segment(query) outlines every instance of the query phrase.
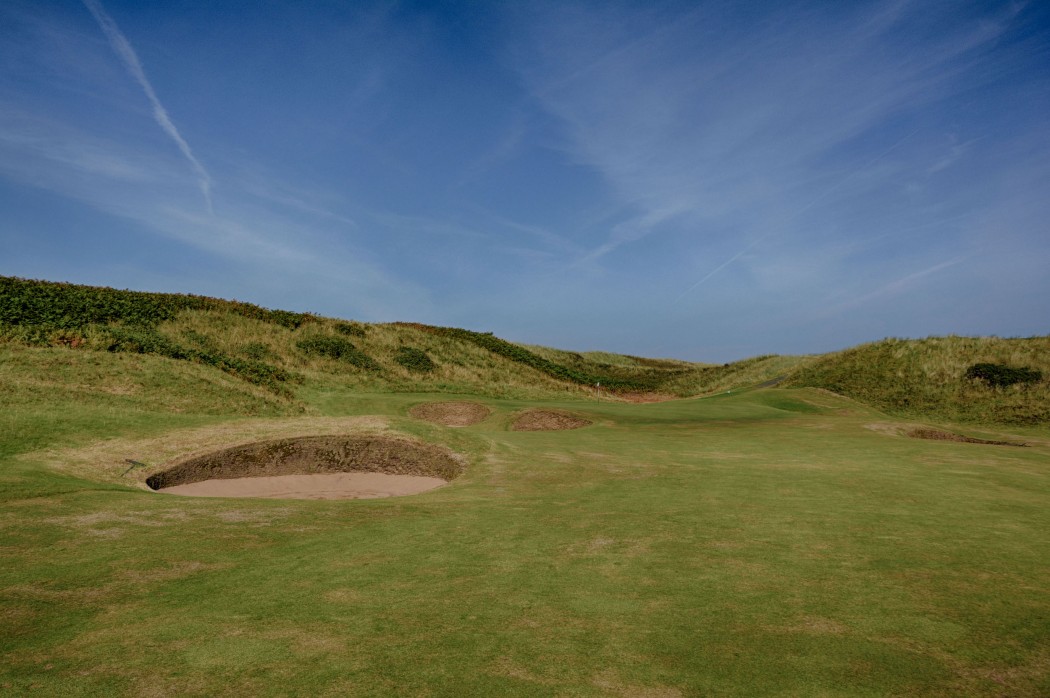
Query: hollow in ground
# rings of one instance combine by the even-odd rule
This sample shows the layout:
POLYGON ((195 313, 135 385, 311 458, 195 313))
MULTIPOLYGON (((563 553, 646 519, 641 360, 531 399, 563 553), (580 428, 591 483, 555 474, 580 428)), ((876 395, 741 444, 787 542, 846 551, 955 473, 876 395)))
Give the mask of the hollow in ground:
POLYGON ((147 485, 152 489, 175 494, 202 494, 206 496, 255 496, 323 499, 334 498, 363 498, 409 494, 434 488, 450 481, 463 471, 462 458, 442 447, 404 438, 385 436, 313 436, 249 443, 189 459, 147 478, 147 485))

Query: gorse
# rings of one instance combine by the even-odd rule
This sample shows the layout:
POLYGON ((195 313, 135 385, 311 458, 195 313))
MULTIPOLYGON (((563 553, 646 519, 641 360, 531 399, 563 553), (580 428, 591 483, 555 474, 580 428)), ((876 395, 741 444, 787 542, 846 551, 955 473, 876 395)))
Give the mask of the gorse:
POLYGON ((344 362, 359 368, 378 371, 382 368, 369 356, 357 348, 353 343, 341 337, 320 334, 316 334, 300 339, 295 345, 308 354, 312 354, 344 362))
POLYGON ((1006 387, 1017 384, 1029 384, 1036 383, 1042 380, 1042 372, 1028 367, 1011 367, 1007 365, 983 362, 975 364, 966 370, 966 378, 973 380, 981 380, 993 387, 1006 387))
POLYGON ((434 370, 437 366, 425 351, 411 347, 403 346, 398 348, 398 351, 395 357, 395 361, 402 366, 412 371, 423 372, 429 372, 434 370))

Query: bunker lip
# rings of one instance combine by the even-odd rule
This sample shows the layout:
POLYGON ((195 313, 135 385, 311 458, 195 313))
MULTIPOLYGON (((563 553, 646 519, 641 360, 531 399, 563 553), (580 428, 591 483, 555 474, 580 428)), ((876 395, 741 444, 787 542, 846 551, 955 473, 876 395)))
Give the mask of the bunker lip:
POLYGON ((491 414, 491 410, 484 405, 478 403, 466 401, 443 401, 441 402, 429 402, 416 405, 409 410, 409 414, 415 418, 449 427, 464 427, 479 423, 484 420, 491 414))
POLYGON ((329 474, 368 473, 435 478, 446 484, 464 471, 464 462, 461 457, 441 446, 393 436, 311 436, 279 439, 243 444, 189 459, 150 476, 145 482, 152 490, 166 490, 173 487, 208 481, 329 474))
POLYGON ((549 431, 568 430, 580 428, 591 425, 591 421, 566 411, 546 409, 530 409, 519 413, 511 425, 511 431, 549 431))
POLYGON ((1023 447, 1027 447, 1027 443, 1023 443, 998 440, 990 440, 964 436, 950 432, 929 428, 922 427, 918 428, 914 428, 907 432, 907 436, 914 438, 930 440, 939 440, 966 443, 1007 446, 1023 447))

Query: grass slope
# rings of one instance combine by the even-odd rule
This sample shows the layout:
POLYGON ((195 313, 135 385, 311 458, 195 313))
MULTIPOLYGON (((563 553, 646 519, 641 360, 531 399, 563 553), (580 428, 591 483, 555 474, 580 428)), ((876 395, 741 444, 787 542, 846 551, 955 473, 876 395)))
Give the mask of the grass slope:
POLYGON ((587 396, 598 381, 607 390, 623 392, 661 392, 682 397, 697 392, 700 365, 685 362, 655 361, 605 354, 590 359, 578 354, 562 353, 570 361, 559 361, 485 333, 407 323, 372 325, 262 308, 248 304, 194 296, 146 293, 0 277, 0 340, 32 346, 58 346, 99 351, 145 353, 210 366, 291 399, 303 380, 332 381, 368 390, 433 390, 453 392, 478 392, 495 396, 587 396))
POLYGON ((1050 337, 1007 339, 990 337, 974 338, 951 336, 918 340, 886 339, 820 357, 795 371, 784 384, 825 388, 896 414, 971 423, 1050 424, 1050 337), (1029 367, 1042 373, 1043 379, 1033 384, 996 387, 966 376, 969 367, 982 362, 1005 365, 1017 368, 1029 367))

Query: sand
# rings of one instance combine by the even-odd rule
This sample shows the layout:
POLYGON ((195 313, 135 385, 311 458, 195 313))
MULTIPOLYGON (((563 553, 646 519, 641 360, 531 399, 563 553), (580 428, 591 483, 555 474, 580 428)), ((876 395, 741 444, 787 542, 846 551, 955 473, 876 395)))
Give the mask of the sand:
POLYGON ((482 404, 463 401, 447 401, 443 402, 422 403, 413 407, 409 412, 413 417, 427 421, 451 427, 464 427, 473 425, 485 420, 492 411, 482 404))
POLYGON ((187 496, 212 497, 243 497, 289 499, 366 499, 410 495, 432 490, 448 483, 442 478, 367 472, 345 472, 340 473, 305 474, 206 480, 164 488, 157 492, 187 496))

